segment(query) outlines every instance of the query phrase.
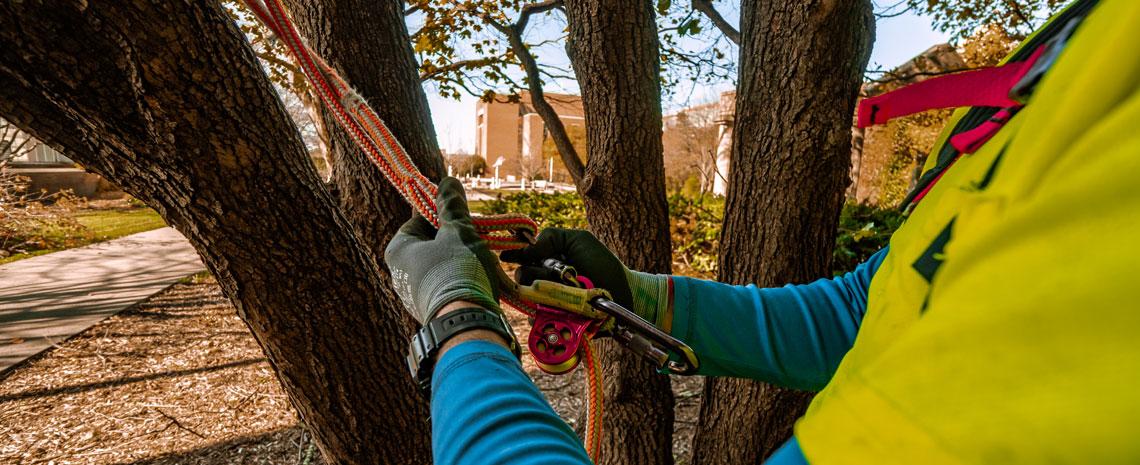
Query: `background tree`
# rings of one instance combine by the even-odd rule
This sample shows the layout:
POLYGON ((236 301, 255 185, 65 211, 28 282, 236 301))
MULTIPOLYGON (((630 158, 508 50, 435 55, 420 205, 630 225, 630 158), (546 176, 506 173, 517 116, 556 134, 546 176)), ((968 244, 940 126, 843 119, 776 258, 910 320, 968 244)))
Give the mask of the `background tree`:
POLYGON ((36 148, 39 142, 11 122, 0 118, 0 162, 5 166, 12 160, 26 155, 36 148))
MULTIPOLYGON (((790 282, 806 282, 828 275, 839 213, 844 197, 850 159, 850 130, 855 101, 870 51, 874 27, 870 1, 814 2, 742 0, 741 5, 741 47, 731 170, 719 261, 718 281, 774 287, 790 282)), ((792 423, 801 415, 811 394, 784 390, 763 383, 730 379, 709 379, 706 383, 697 433, 694 439, 693 464, 757 464, 790 436, 792 423)))
MULTIPOLYGON (((888 5, 878 6, 875 16, 879 18, 892 18, 911 12, 930 17, 934 26, 941 31, 950 34, 950 43, 959 49, 969 68, 983 67, 996 65, 1018 43, 1043 24, 1052 15, 1071 2, 1071 0, 959 0, 945 1, 901 0, 888 5)), ((882 84, 896 81, 913 82, 916 78, 934 76, 956 71, 960 69, 944 69, 940 71, 914 73, 898 72, 877 67, 868 71, 868 81, 874 84, 882 84)))
POLYGON ((696 182, 697 194, 702 194, 711 189, 716 175, 715 165, 720 129, 716 121, 720 111, 719 104, 713 102, 686 109, 668 117, 665 121, 663 135, 664 163, 667 189, 677 191, 691 182, 696 182))
MULTIPOLYGON (((662 156, 661 73, 661 64, 654 6, 649 0, 567 0, 565 9, 569 25, 569 54, 582 94, 589 157, 583 180, 578 185, 593 232, 631 268, 656 273, 668 273, 671 268, 671 248, 662 156)), ((608 378, 604 390, 607 401, 603 450, 605 464, 672 464, 673 399, 668 377, 658 375, 647 363, 627 355, 611 341, 598 343, 608 378)))
POLYGON ((418 0, 411 9, 423 14, 423 24, 414 35, 416 49, 421 55, 422 76, 435 82, 442 95, 460 98, 462 91, 488 101, 496 99, 501 87, 506 86, 506 102, 520 102, 520 90, 525 89, 531 105, 544 123, 546 132, 557 149, 562 165, 576 184, 581 183, 585 167, 568 131, 554 108, 547 100, 543 78, 568 78, 568 70, 547 64, 540 64, 532 49, 558 41, 563 37, 557 36, 532 45, 524 38, 533 17, 563 8, 562 0, 521 1, 517 0, 487 0, 467 2, 457 6, 448 0, 418 0), (466 51, 460 48, 470 48, 476 58, 463 58, 466 51), (510 72, 516 67, 523 75, 510 72))
POLYGON ((329 135, 321 114, 321 104, 306 80, 302 70, 293 62, 288 49, 282 41, 275 38, 270 30, 263 26, 241 0, 224 2, 226 10, 237 23, 247 38, 271 82, 275 84, 290 115, 300 130, 320 174, 324 177, 328 178, 330 168, 328 162, 329 135))
POLYGON ((486 170, 486 163, 482 156, 465 154, 454 154, 447 157, 446 161, 452 169, 453 175, 457 177, 470 176, 482 176, 486 170))
POLYGON ((887 14, 898 14, 907 9, 919 12, 932 17, 935 26, 940 30, 951 34, 952 40, 956 41, 968 38, 984 28, 996 28, 1004 35, 1016 41, 1022 41, 1048 18, 1072 0, 960 0, 946 1, 904 0, 887 9, 887 14))
POLYGON ((696 0, 685 2, 670 0, 657 0, 655 4, 658 18, 657 23, 661 45, 663 98, 685 102, 688 107, 692 96, 699 87, 728 83, 735 80, 738 64, 736 57, 739 47, 739 32, 721 13, 718 8, 728 11, 739 3, 730 1, 696 0))
MULTIPOLYGON (((240 31, 216 2, 131 0, 123 2, 0 3, 0 100, 0 115, 146 202, 191 241, 264 350, 283 387, 330 464, 420 464, 428 457, 427 409, 402 365, 406 341, 397 300, 382 278, 370 251, 378 239, 362 242, 335 199, 323 189, 298 134, 240 31)), ((397 224, 401 210, 377 209, 374 222, 397 224)), ((373 5, 349 11, 388 11, 373 5)), ((412 119, 426 118, 409 110, 412 119)), ((364 14, 357 21, 376 19, 364 14)))

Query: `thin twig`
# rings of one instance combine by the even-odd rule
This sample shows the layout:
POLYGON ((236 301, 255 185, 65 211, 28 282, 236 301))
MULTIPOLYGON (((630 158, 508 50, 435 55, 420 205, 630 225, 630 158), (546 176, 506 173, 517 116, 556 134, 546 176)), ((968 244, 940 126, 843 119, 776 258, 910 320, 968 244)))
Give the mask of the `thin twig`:
POLYGON ((202 439, 208 439, 207 437, 184 425, 180 421, 174 417, 169 415, 160 409, 156 408, 154 410, 161 414, 164 417, 170 420, 173 425, 190 433, 202 439))

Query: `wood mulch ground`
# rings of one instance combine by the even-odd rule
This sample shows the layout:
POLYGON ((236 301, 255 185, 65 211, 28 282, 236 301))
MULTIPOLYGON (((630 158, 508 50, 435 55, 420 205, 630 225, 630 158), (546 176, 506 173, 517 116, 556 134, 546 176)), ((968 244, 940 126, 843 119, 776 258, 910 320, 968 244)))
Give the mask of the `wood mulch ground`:
MULTIPOLYGON (((126 465, 317 464, 321 461, 256 343, 215 282, 206 278, 176 285, 129 310, 112 317, 0 376, 0 464, 109 464, 126 465)), ((526 367, 559 413, 574 426, 582 405, 584 383, 578 370, 568 377, 542 374, 527 357, 526 367)), ((674 377, 674 390, 677 395, 677 417, 674 450, 677 457, 686 457, 695 423, 701 380, 674 377)), ((521 331, 527 324, 521 320, 513 323, 521 331)))

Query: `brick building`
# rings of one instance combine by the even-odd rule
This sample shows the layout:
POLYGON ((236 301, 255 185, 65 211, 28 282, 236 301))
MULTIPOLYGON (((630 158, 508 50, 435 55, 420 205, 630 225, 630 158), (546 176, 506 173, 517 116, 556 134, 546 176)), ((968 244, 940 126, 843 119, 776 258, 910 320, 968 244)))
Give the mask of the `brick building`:
MULTIPOLYGON (((500 176, 537 177, 546 178, 546 169, 552 154, 544 154, 544 142, 548 136, 542 118, 535 112, 529 92, 521 92, 518 101, 512 102, 504 95, 496 94, 490 102, 480 101, 476 107, 476 141, 475 154, 483 157, 490 169, 501 156, 503 160, 500 170, 500 176)), ((569 133, 584 134, 584 116, 580 96, 545 93, 545 99, 553 107, 569 133)))

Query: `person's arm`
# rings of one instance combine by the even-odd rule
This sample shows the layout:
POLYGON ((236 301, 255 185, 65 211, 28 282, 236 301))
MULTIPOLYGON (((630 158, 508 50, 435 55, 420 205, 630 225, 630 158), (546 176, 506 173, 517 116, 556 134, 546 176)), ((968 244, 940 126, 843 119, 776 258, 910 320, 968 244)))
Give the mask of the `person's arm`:
MULTIPOLYGON (((432 446, 434 463, 438 465, 463 464, 589 464, 590 460, 575 433, 553 410, 507 347, 506 341, 492 331, 476 330, 463 333, 443 345, 433 376, 431 409, 432 421, 432 446)), ((460 302, 444 308, 440 313, 472 305, 460 302)))
MULTIPOLYGON (((434 463, 438 465, 475 464, 589 464, 589 459, 574 433, 551 408, 508 349, 508 338, 490 330, 471 329, 453 334, 439 348, 432 373, 432 439, 434 463)), ((440 182, 436 200, 440 225, 438 230, 418 215, 404 224, 386 248, 385 259, 392 274, 395 289, 407 311, 423 325, 449 313, 473 307, 499 312, 497 297, 506 277, 499 264, 473 226, 461 184, 453 178, 446 178, 440 182)))
POLYGON ((852 346, 866 307, 867 289, 874 274, 888 251, 883 249, 849 273, 833 279, 822 279, 806 285, 790 285, 779 288, 759 288, 753 285, 739 286, 683 277, 673 277, 674 293, 671 333, 691 346, 700 358, 700 374, 711 376, 729 376, 756 379, 791 388, 817 390, 828 382, 842 358, 852 346))
POLYGON ((851 347, 865 308, 869 283, 887 251, 879 251, 854 271, 839 278, 821 280, 805 285, 763 289, 752 286, 734 286, 710 281, 641 272, 628 269, 606 246, 588 231, 548 228, 540 233, 534 244, 523 249, 503 252, 501 259, 521 265, 515 275, 523 285, 534 279, 558 280, 542 265, 549 257, 564 260, 595 285, 610 292, 614 300, 690 345, 700 360, 699 374, 753 378, 799 389, 819 389, 828 381, 842 358, 851 347))
POLYGON ((440 465, 465 464, 504 464, 585 465, 591 463, 577 436, 555 412, 512 355, 504 346, 486 341, 469 341, 458 345, 440 358, 433 378, 431 410, 432 418, 432 444, 434 463, 440 465))

